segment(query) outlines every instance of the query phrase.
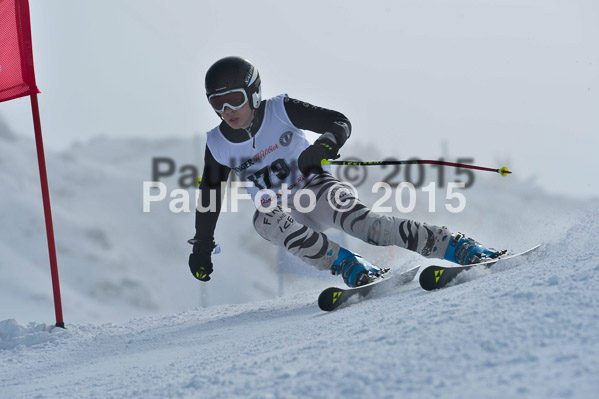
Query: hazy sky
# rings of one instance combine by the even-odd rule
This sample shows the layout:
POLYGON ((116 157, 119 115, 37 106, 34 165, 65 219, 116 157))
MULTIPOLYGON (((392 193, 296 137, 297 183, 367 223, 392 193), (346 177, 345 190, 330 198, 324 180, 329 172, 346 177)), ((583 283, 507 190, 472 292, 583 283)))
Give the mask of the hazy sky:
MULTIPOLYGON (((576 195, 599 195, 595 165, 599 139, 599 3, 595 0, 471 0, 273 1, 109 0, 30 0, 35 59, 45 143, 50 148, 65 149, 74 141, 102 135, 118 137, 141 136, 150 138, 183 137, 210 129, 219 121, 204 99, 203 80, 206 69, 216 60, 227 55, 243 55, 255 63, 261 73, 265 98, 282 93, 347 114, 355 129, 351 140, 375 143, 387 156, 433 158, 441 156, 441 141, 446 140, 451 157, 469 156, 484 166, 510 166, 521 178, 530 179, 552 191, 576 195)), ((0 115, 18 134, 33 135, 28 98, 0 104, 0 115)))

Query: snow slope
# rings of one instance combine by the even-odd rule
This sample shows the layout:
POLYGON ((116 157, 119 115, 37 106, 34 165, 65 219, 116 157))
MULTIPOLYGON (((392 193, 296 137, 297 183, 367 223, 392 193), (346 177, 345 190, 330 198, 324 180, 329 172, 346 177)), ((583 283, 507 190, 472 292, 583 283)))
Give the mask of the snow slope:
MULTIPOLYGON (((409 217, 446 225, 499 248, 523 249, 543 241, 543 247, 532 257, 502 263, 487 271, 470 271, 453 287, 431 293, 421 290, 416 282, 326 315, 317 308, 316 299, 321 288, 341 281, 327 277, 286 279, 286 293, 278 298, 277 251, 253 234, 249 214, 223 214, 216 234, 224 249, 216 262, 215 279, 201 286, 187 274, 187 240, 193 227, 192 214, 174 214, 162 203, 149 214, 141 212, 141 180, 149 180, 151 156, 171 156, 181 163, 196 163, 193 141, 97 140, 81 144, 64 153, 47 152, 67 330, 51 328, 53 314, 48 269, 34 150, 31 142, 3 132, 0 137, 0 398, 9 398, 176 398, 408 397, 481 398, 593 398, 599 388, 599 252, 593 232, 599 231, 599 201, 550 196, 528 181, 477 174, 474 186, 466 191, 467 207, 460 215, 444 211, 444 190, 438 189, 436 212, 429 212, 427 198, 420 190, 416 208, 409 217)), ((401 270, 431 262, 401 249, 372 247, 348 238, 346 244, 374 261, 401 270)), ((369 204, 381 196, 360 188, 360 196, 369 204)), ((381 153, 362 145, 360 151, 372 159, 381 158, 381 153)), ((382 171, 372 171, 369 180, 380 180, 382 171)), ((174 189, 176 177, 166 182, 174 189)))
POLYGON ((500 266, 467 282, 436 292, 424 292, 415 282, 403 289, 329 313, 320 312, 315 303, 317 290, 275 300, 241 305, 222 305, 160 317, 138 319, 117 325, 71 325, 66 331, 37 324, 23 326, 10 319, 0 323, 0 382, 2 397, 197 398, 393 397, 436 398, 594 398, 599 387, 599 272, 596 249, 589 251, 589 231, 599 229, 596 211, 570 228, 562 239, 547 243, 534 257, 500 266))

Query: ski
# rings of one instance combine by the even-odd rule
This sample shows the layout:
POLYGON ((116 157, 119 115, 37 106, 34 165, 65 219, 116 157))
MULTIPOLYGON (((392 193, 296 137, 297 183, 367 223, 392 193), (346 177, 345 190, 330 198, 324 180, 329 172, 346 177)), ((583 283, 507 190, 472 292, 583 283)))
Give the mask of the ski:
POLYGON ((349 299, 356 296, 360 298, 366 298, 374 288, 390 284, 399 286, 406 284, 413 280, 417 273, 420 266, 416 266, 397 275, 392 274, 388 276, 384 275, 370 284, 365 285, 354 288, 346 288, 330 287, 321 292, 318 299, 318 305, 321 310, 326 311, 332 311, 338 308, 349 299))
POLYGON ((454 266, 446 267, 435 265, 428 266, 422 271, 419 277, 419 282, 422 288, 429 291, 442 288, 448 284, 459 274, 474 267, 483 267, 488 268, 500 261, 524 255, 529 253, 539 248, 540 244, 525 251, 514 254, 507 254, 488 261, 465 266, 454 266))

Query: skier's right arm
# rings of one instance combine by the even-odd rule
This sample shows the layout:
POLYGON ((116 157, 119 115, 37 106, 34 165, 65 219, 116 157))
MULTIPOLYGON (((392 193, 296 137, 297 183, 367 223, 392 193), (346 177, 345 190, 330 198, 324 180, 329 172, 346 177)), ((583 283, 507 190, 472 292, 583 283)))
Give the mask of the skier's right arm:
POLYGON ((195 220, 196 232, 193 239, 188 241, 193 245, 193 250, 189 258, 189 265, 191 273, 199 280, 204 281, 209 281, 213 268, 211 257, 212 252, 215 247, 214 237, 214 233, 221 207, 222 182, 226 182, 230 171, 229 167, 219 164, 214 158, 208 147, 206 145, 204 171, 199 189, 200 191, 198 200, 201 207, 196 207, 195 220), (211 195, 210 195, 212 189, 216 193, 211 196, 215 199, 215 204, 210 204, 211 195), (202 209, 201 213, 198 208, 202 209))

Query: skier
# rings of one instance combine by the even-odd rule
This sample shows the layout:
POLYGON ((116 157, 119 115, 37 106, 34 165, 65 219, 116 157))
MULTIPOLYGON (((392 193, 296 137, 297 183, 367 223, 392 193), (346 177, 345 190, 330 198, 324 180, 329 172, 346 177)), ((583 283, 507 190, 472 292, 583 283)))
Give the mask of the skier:
POLYGON ((348 186, 332 175, 328 165, 322 166, 322 159, 338 159, 339 151, 351 134, 351 122, 341 113, 319 107, 282 95, 266 100, 261 100, 261 80, 257 68, 249 61, 239 57, 226 57, 213 64, 206 73, 205 86, 208 101, 222 120, 219 125, 207 133, 204 170, 200 186, 199 208, 195 214, 195 237, 188 242, 194 246, 188 262, 193 276, 202 281, 209 281, 213 268, 211 256, 215 246, 214 233, 221 206, 221 183, 226 182, 232 168, 241 181, 253 183, 247 189, 253 200, 269 205, 271 201, 277 201, 276 207, 268 212, 257 210, 253 217, 253 224, 258 234, 274 244, 280 246, 310 265, 340 275, 348 286, 355 287, 369 283, 387 271, 372 264, 359 255, 330 240, 323 231, 329 228, 335 228, 371 244, 381 246, 395 245, 418 253, 426 257, 445 259, 461 265, 475 263, 497 256, 499 252, 487 248, 476 241, 461 234, 453 234, 445 227, 375 213, 357 199, 348 186), (306 138, 303 129, 322 134, 312 145, 306 138), (209 211, 212 190, 216 206, 209 211), (261 189, 272 190, 270 195, 261 189), (281 206, 285 198, 287 208, 281 206))

